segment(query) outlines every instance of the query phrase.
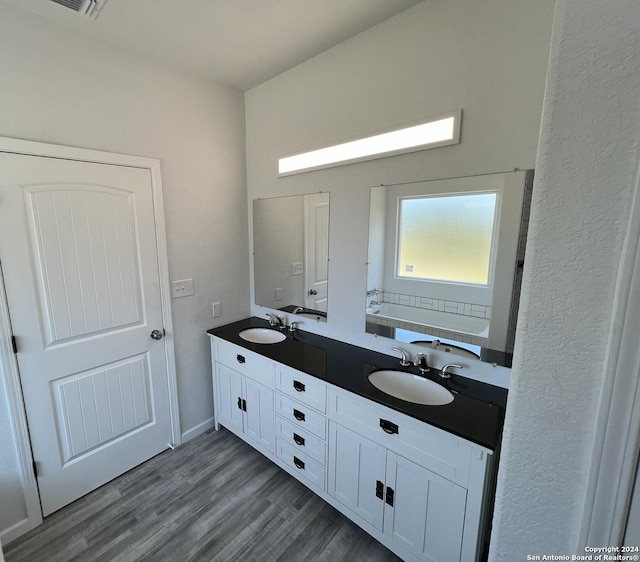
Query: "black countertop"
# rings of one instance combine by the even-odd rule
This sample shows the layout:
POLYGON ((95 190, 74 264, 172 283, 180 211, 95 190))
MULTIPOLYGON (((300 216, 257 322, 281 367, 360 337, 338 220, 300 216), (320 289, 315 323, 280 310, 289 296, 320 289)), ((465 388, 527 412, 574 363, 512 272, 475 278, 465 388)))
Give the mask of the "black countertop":
POLYGON ((499 387, 456 375, 447 380, 440 378, 437 370, 432 368, 425 376, 453 391, 455 398, 450 404, 438 406, 419 405, 395 398, 379 390, 369 382, 368 376, 374 369, 389 368, 418 374, 416 367, 401 368, 399 358, 387 355, 311 333, 299 330, 291 334, 285 330, 287 339, 279 343, 266 345, 247 342, 238 336, 242 330, 253 327, 269 327, 268 321, 255 317, 246 319, 209 330, 208 333, 342 388, 493 450, 498 446, 501 436, 508 390, 499 387))

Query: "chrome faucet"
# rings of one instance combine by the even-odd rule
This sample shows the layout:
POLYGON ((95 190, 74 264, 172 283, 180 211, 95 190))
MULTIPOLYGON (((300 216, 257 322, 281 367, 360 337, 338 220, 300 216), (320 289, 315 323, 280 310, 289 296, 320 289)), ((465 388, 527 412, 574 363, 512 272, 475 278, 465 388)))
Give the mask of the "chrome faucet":
POLYGON ((285 326, 283 319, 275 314, 270 313, 268 314, 269 320, 269 325, 274 328, 276 328, 276 327, 280 329, 284 328, 285 326))
POLYGON ((404 367, 412 365, 410 364, 412 363, 408 360, 408 356, 406 352, 400 348, 394 347, 393 346, 390 350, 399 352, 401 354, 401 358, 400 365, 404 367))
POLYGON ((440 377, 447 379, 451 377, 451 372, 450 374, 448 370, 452 368, 460 369, 464 368, 460 365, 454 364, 448 364, 444 365, 440 374, 440 377))
POLYGON ((430 367, 428 365, 427 360, 427 356, 423 353, 418 353, 414 358, 413 364, 418 367, 421 374, 424 374, 430 371, 430 367))
POLYGON ((304 312, 304 307, 298 306, 294 308, 292 312, 293 314, 297 314, 301 312, 304 312))
POLYGON ((293 333, 296 331, 298 324, 298 322, 297 321, 293 321, 289 324, 288 329, 289 333, 293 333))

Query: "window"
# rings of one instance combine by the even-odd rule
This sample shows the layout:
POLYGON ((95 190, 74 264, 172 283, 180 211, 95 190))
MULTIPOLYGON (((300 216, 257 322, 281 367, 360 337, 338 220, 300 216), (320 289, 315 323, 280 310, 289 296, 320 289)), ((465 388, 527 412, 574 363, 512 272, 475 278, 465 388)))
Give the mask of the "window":
POLYGON ((492 277, 492 251, 494 238, 497 192, 476 193, 399 198, 399 205, 396 274, 399 278, 437 281, 488 286, 492 277))
POLYGON ((416 125, 347 142, 320 149, 280 158, 278 162, 280 176, 356 162, 398 154, 460 143, 460 132, 461 110, 444 115, 416 125))

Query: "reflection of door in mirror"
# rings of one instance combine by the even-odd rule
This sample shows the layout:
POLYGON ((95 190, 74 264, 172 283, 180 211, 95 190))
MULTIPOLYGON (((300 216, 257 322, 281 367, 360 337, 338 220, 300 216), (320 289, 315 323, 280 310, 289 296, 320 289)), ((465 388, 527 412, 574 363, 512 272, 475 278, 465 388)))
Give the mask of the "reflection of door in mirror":
POLYGON ((329 192, 305 195, 260 199, 253 201, 253 231, 254 287, 256 304, 309 318, 325 321, 328 302, 328 241, 329 219, 329 192))
POLYGON ((327 309, 328 263, 329 200, 329 193, 319 193, 304 196, 306 221, 305 226, 305 307, 326 313, 327 309))
POLYGON ((458 347, 470 349, 484 360, 507 365, 512 350, 515 315, 519 293, 514 281, 518 265, 523 258, 526 223, 521 221, 523 215, 522 204, 530 194, 532 172, 508 173, 391 185, 371 188, 367 299, 367 331, 411 343, 428 342, 430 347, 437 348, 444 343, 453 354, 458 347))

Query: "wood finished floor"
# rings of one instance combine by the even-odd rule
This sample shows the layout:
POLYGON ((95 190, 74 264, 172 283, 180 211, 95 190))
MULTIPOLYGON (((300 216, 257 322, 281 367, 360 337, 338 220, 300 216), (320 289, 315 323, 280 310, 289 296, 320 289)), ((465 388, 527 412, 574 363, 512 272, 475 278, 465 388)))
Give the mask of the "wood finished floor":
POLYGON ((134 561, 285 561, 370 562, 399 560, 396 556, 304 486, 227 430, 201 434, 176 450, 166 451, 48 517, 42 525, 4 547, 5 562, 134 561))

